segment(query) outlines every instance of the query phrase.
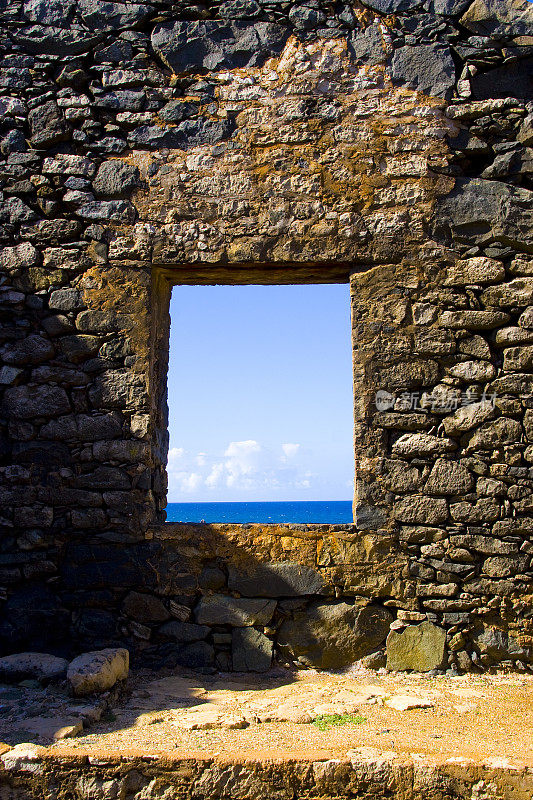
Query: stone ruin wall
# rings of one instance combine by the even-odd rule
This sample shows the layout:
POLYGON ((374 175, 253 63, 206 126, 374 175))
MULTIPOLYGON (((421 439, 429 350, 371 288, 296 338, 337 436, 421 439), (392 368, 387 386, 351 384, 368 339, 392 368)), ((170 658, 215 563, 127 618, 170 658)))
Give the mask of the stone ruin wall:
POLYGON ((533 264, 532 219, 533 112, 531 76, 532 14, 527 0, 365 0, 365 4, 306 0, 227 0, 196 5, 155 0, 145 4, 72 0, 1 0, 0 149, 1 464, 0 637, 5 653, 31 648, 57 652, 126 643, 139 662, 157 666, 181 664, 202 669, 264 670, 273 658, 331 667, 377 652, 399 653, 407 667, 449 666, 462 671, 503 663, 525 669, 532 663, 533 264), (178 283, 329 282, 351 283, 353 323, 356 479, 355 526, 210 526, 165 524, 166 390, 170 287, 178 283), (376 391, 386 392, 387 407, 375 408, 376 391), (416 638, 431 652, 421 663, 416 638))

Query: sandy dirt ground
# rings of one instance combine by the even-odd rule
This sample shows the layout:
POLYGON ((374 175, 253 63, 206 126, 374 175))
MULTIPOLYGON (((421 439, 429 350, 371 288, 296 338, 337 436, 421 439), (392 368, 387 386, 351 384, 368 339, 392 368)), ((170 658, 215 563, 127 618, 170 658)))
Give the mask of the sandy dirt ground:
MULTIPOLYGON (((131 675, 124 697, 102 716, 101 720, 75 737, 52 743, 51 750, 71 754, 115 754, 138 753, 179 757, 189 754, 203 757, 298 758, 312 753, 318 757, 342 757, 352 748, 369 747, 401 753, 478 759, 505 758, 533 766, 533 675, 512 674, 437 676, 361 671, 339 675, 306 671, 295 673, 280 672, 265 676, 241 675, 195 676, 190 673, 158 674, 140 671, 131 675), (320 730, 318 717, 339 714, 341 724, 328 724, 327 716, 320 730)), ((46 737, 20 738, 25 728, 21 719, 19 740, 48 744, 46 737)))

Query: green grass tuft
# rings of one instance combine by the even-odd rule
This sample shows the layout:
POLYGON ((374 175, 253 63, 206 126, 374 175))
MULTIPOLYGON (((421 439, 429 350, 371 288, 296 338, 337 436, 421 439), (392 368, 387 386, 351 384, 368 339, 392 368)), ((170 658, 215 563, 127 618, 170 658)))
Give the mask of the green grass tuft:
POLYGON ((313 724, 322 731, 326 731, 333 727, 338 727, 346 725, 358 725, 366 722, 366 718, 364 716, 357 714, 323 714, 318 716, 313 720, 313 724))

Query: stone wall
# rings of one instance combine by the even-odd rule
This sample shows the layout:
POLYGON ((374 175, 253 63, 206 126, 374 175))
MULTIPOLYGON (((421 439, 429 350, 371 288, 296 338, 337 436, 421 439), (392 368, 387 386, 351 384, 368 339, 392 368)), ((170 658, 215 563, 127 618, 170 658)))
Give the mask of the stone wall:
POLYGON ((204 651, 204 666, 231 667, 229 657, 255 636, 259 656, 276 647, 284 658, 283 633, 305 608, 311 619, 324 596, 340 615, 371 613, 397 633, 407 621, 448 631, 444 662, 465 669, 506 660, 526 664, 533 641, 531 504, 533 320, 531 6, 524 0, 371 0, 356 2, 233 0, 186 5, 157 0, 144 4, 4 0, 0 5, 0 109, 1 370, 0 445, 2 648, 74 649, 121 640, 153 664, 180 658, 179 650, 204 651), (176 554, 191 531, 165 526, 167 433, 166 384, 170 287, 180 283, 288 283, 349 281, 352 289, 356 462, 355 527, 339 537, 356 556, 327 555, 317 543, 338 535, 334 528, 251 537, 245 527, 195 529, 191 565, 176 554), (273 616, 262 624, 207 623, 197 607, 214 595, 256 597, 233 584, 228 541, 258 563, 282 563, 273 616), (211 627, 192 642, 175 635, 177 623, 211 627), (219 587, 200 582, 202 569, 220 570, 219 587), (295 574, 304 582, 298 597, 295 574))

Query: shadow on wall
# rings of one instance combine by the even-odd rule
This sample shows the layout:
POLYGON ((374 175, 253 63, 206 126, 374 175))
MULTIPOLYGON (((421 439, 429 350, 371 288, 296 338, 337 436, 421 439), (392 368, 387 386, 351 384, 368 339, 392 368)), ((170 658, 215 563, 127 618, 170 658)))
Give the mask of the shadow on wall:
POLYGON ((51 649, 62 655, 110 646, 128 646, 135 663, 157 668, 181 666, 203 671, 268 671, 274 660, 327 669, 340 668, 382 648, 394 615, 375 598, 390 598, 391 588, 376 569, 378 550, 385 565, 392 545, 384 533, 376 550, 369 546, 370 534, 355 531, 355 526, 312 525, 308 526, 169 524, 157 528, 151 540, 126 546, 109 543, 94 544, 70 543, 63 554, 60 582, 53 587, 37 583, 11 595, 7 603, 5 620, 0 629, 4 651, 51 649), (365 596, 358 595, 354 576, 352 589, 345 589, 351 573, 359 572, 360 590, 369 593, 365 596), (372 560, 374 567, 374 591, 368 591, 372 560))

